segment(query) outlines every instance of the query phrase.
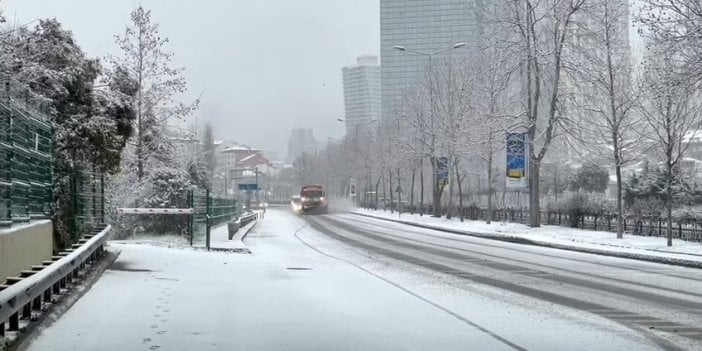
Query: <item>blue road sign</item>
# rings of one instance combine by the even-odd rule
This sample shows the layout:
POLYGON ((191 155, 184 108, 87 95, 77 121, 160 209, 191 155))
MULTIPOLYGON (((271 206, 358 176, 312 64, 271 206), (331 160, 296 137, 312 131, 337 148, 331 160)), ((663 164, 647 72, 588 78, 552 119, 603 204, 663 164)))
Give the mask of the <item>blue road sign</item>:
POLYGON ((238 187, 240 191, 257 191, 261 189, 258 186, 258 184, 252 183, 250 184, 239 184, 238 187))

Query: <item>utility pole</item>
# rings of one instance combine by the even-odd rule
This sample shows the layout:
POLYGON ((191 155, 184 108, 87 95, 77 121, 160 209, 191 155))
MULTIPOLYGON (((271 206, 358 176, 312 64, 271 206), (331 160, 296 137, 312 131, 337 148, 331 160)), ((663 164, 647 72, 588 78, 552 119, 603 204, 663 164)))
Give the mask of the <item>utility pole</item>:
POLYGON ((228 171, 229 170, 225 169, 224 174, 224 190, 225 196, 228 195, 228 171))
POLYGON ((255 193, 256 201, 257 205, 260 201, 259 198, 259 173, 258 166, 256 166, 255 169, 255 182, 256 186, 255 193))

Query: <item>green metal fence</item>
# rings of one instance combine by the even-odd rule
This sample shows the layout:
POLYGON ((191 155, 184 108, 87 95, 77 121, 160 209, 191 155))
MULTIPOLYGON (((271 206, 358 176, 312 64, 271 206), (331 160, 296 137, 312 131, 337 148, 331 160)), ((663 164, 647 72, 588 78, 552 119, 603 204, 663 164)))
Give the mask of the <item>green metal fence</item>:
POLYGON ((191 246, 206 246, 208 204, 209 192, 205 189, 198 188, 189 191, 188 196, 188 200, 190 207, 194 209, 194 213, 189 217, 191 217, 189 225, 190 237, 190 242, 191 246))
POLYGON ((33 218, 49 218, 51 213, 52 193, 51 187, 52 179, 52 128, 46 115, 31 109, 24 105, 3 97, 0 101, 0 225, 10 225, 14 222, 28 221, 33 218))
POLYGON ((208 189, 201 189, 197 188, 190 191, 188 195, 188 202, 194 211, 190 221, 191 245, 208 248, 210 247, 210 229, 225 223, 237 217, 241 212, 239 203, 233 198, 213 196, 208 189))
POLYGON ((73 198, 71 200, 75 217, 72 219, 76 221, 76 227, 81 229, 81 233, 91 229, 97 225, 105 223, 105 196, 104 177, 100 172, 86 171, 82 171, 74 174, 71 178, 71 193, 73 198))

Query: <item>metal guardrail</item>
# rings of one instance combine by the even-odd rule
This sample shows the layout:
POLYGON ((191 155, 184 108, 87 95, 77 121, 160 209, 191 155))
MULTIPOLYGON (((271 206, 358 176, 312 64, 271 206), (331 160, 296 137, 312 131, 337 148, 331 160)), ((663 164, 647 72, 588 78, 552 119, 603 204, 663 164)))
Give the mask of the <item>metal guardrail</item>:
MULTIPOLYGON (((254 212, 248 212, 241 216, 236 218, 235 220, 227 224, 228 226, 228 239, 231 240, 235 234, 240 229, 254 221, 259 218, 258 214, 254 212)), ((208 246, 208 250, 210 249, 208 246)))
POLYGON ((240 228, 248 224, 257 219, 259 215, 254 212, 250 212, 252 213, 245 214, 240 217, 237 219, 239 222, 240 228))
POLYGON ((61 252, 50 261, 45 261, 43 266, 33 266, 31 271, 23 271, 24 277, 10 277, 7 281, 15 281, 10 285, 2 285, 0 292, 0 337, 5 336, 5 325, 8 324, 7 331, 19 331, 20 312, 23 318, 31 319, 32 311, 38 311, 42 309, 42 302, 51 301, 53 295, 60 295, 62 288, 66 288, 68 284, 78 277, 79 271, 85 268, 86 264, 94 262, 102 256, 104 246, 112 226, 108 225, 97 229, 82 239, 80 244, 75 244, 74 248, 61 252))

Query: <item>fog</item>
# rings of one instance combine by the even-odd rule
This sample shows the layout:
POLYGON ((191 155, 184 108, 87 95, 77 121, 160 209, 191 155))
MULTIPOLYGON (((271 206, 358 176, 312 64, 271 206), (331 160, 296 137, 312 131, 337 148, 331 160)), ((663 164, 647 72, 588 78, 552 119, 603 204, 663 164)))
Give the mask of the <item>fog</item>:
POLYGON ((190 89, 185 99, 192 100, 201 95, 201 109, 191 122, 201 126, 207 121, 212 121, 217 139, 231 139, 273 152, 280 158, 285 158, 289 130, 294 127, 311 127, 319 141, 343 136, 343 125, 335 120, 343 116, 343 93, 341 81, 341 66, 354 64, 358 55, 379 53, 379 21, 378 0, 287 0, 241 1, 203 0, 198 1, 172 0, 115 1, 111 0, 73 0, 69 2, 50 0, 6 0, 0 2, 9 22, 28 24, 41 18, 55 17, 74 33, 77 41, 90 56, 101 57, 117 51, 113 36, 123 31, 129 20, 129 12, 141 4, 152 11, 153 19, 160 24, 161 35, 170 39, 169 49, 175 53, 175 64, 187 67, 186 75, 190 89))

